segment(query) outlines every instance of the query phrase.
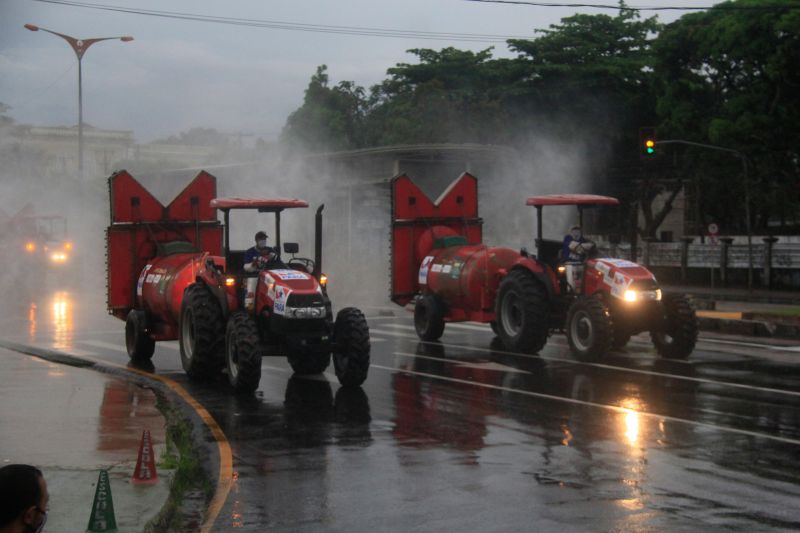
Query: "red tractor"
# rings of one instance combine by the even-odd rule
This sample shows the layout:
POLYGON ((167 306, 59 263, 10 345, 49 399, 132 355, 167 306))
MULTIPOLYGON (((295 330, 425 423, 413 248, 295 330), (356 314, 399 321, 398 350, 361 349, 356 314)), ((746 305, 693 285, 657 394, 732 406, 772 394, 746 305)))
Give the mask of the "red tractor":
POLYGON ((295 257, 297 243, 284 243, 284 252, 293 256, 284 263, 278 256, 253 275, 243 271, 244 250, 230 249, 230 213, 234 210, 254 210, 275 215, 276 250, 280 250, 280 213, 287 209, 308 207, 307 202, 298 199, 216 198, 216 179, 203 171, 165 208, 124 170, 110 176, 111 224, 107 230, 108 264, 108 307, 111 314, 126 321, 126 347, 132 360, 150 360, 156 341, 179 339, 182 366, 191 378, 210 377, 225 368, 230 383, 236 392, 251 392, 259 386, 262 356, 286 354, 294 371, 299 374, 321 373, 329 366, 332 354, 335 370, 341 385, 358 386, 367 378, 370 358, 369 330, 364 315, 354 307, 343 308, 334 318, 326 287, 327 279, 321 270, 322 207, 316 211, 315 260, 295 257), (224 225, 217 220, 216 209, 223 212, 224 225), (255 276, 255 283, 247 284, 249 276, 255 276))
POLYGON ((538 260, 558 273, 558 298, 553 302, 552 317, 565 331, 571 349, 576 356, 584 360, 595 360, 602 357, 612 348, 624 348, 631 336, 648 330, 659 355, 667 358, 686 359, 695 347, 699 328, 694 305, 689 298, 681 294, 663 294, 654 275, 646 268, 629 260, 598 257, 593 242, 585 242, 584 260, 570 261, 562 257, 564 241, 543 239, 542 211, 544 206, 576 206, 578 210, 579 224, 583 226, 583 210, 587 208, 618 205, 619 201, 613 197, 579 194, 559 194, 529 197, 526 203, 536 208, 537 228, 536 246, 538 260))
POLYGON ((647 269, 629 261, 591 258, 578 265, 562 264, 560 256, 563 242, 542 240, 541 209, 543 205, 578 205, 580 214, 585 207, 619 203, 616 199, 591 195, 562 195, 530 198, 528 203, 537 207, 538 232, 536 258, 525 251, 481 245, 481 220, 477 214, 477 179, 465 173, 434 203, 406 176, 397 176, 392 182, 392 300, 402 306, 413 301, 415 328, 420 339, 431 341, 441 337, 446 322, 467 321, 488 322, 508 350, 536 353, 543 347, 552 331, 566 331, 572 351, 583 360, 601 358, 613 346, 622 347, 633 334, 649 330, 660 354, 665 357, 684 358, 692 352, 697 336, 697 321, 692 303, 682 295, 662 295, 654 276, 647 269))

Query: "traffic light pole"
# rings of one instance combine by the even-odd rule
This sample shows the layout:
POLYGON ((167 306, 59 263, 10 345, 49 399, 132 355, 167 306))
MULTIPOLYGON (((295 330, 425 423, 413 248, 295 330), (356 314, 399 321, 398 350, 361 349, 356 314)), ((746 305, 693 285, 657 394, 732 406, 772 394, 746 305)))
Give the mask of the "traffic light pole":
POLYGON ((672 140, 658 140, 655 144, 681 144, 730 153, 738 157, 742 164, 744 186, 745 198, 745 207, 746 227, 748 250, 748 289, 752 291, 753 277, 753 264, 752 235, 750 209, 750 199, 747 158, 743 153, 737 150, 714 145, 682 140, 670 139, 672 140))

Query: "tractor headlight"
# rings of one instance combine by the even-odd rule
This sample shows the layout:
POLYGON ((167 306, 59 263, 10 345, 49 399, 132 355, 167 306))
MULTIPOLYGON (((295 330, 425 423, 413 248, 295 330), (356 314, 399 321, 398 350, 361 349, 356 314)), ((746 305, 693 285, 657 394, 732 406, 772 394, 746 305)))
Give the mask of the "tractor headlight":
POLYGON ((324 274, 321 274, 319 279, 319 283, 322 287, 326 287, 328 282, 328 276, 324 274))
POLYGON ((298 319, 302 319, 325 318, 325 307, 302 307, 298 308, 290 307, 285 308, 284 316, 287 318, 298 319))
POLYGON ((56 252, 50 255, 51 259, 54 263, 62 263, 66 262, 68 258, 68 254, 61 252, 56 252))
POLYGON ((660 301, 662 297, 662 293, 660 289, 636 291, 638 290, 627 289, 623 295, 623 300, 627 302, 650 301, 660 301))

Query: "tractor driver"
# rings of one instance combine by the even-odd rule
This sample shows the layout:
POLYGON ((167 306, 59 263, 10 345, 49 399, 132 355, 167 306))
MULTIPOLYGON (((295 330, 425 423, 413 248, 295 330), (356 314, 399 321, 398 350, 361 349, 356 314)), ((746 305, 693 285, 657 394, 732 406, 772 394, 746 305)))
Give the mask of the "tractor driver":
POLYGON ((580 226, 575 225, 570 228, 570 232, 564 237, 562 248, 562 261, 568 263, 583 262, 594 249, 594 243, 584 238, 582 234, 580 226))
POLYGON ((245 272, 253 274, 264 268, 271 262, 280 261, 278 254, 274 248, 267 246, 267 234, 263 231, 258 231, 255 235, 255 239, 256 245, 246 250, 244 260, 244 268, 245 272))

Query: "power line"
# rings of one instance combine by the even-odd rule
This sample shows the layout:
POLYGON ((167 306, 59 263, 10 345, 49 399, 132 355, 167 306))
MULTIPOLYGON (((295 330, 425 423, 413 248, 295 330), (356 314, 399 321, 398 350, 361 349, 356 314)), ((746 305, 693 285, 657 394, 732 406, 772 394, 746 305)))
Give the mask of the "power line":
POLYGON ((565 3, 539 2, 520 0, 462 0, 469 2, 517 5, 523 5, 535 7, 560 7, 606 9, 615 10, 646 11, 702 11, 714 9, 720 10, 739 11, 768 11, 788 9, 800 9, 800 3, 795 2, 788 4, 775 3, 764 5, 747 5, 723 4, 708 6, 626 6, 603 4, 579 3, 565 3))
POLYGON ((489 42, 504 43, 509 39, 531 39, 531 36, 512 36, 506 35, 438 32, 347 26, 296 23, 292 22, 215 16, 192 13, 139 9, 66 0, 33 0, 38 2, 66 6, 139 15, 228 25, 318 33, 397 38, 409 38, 429 40, 443 40, 477 42, 489 42))

